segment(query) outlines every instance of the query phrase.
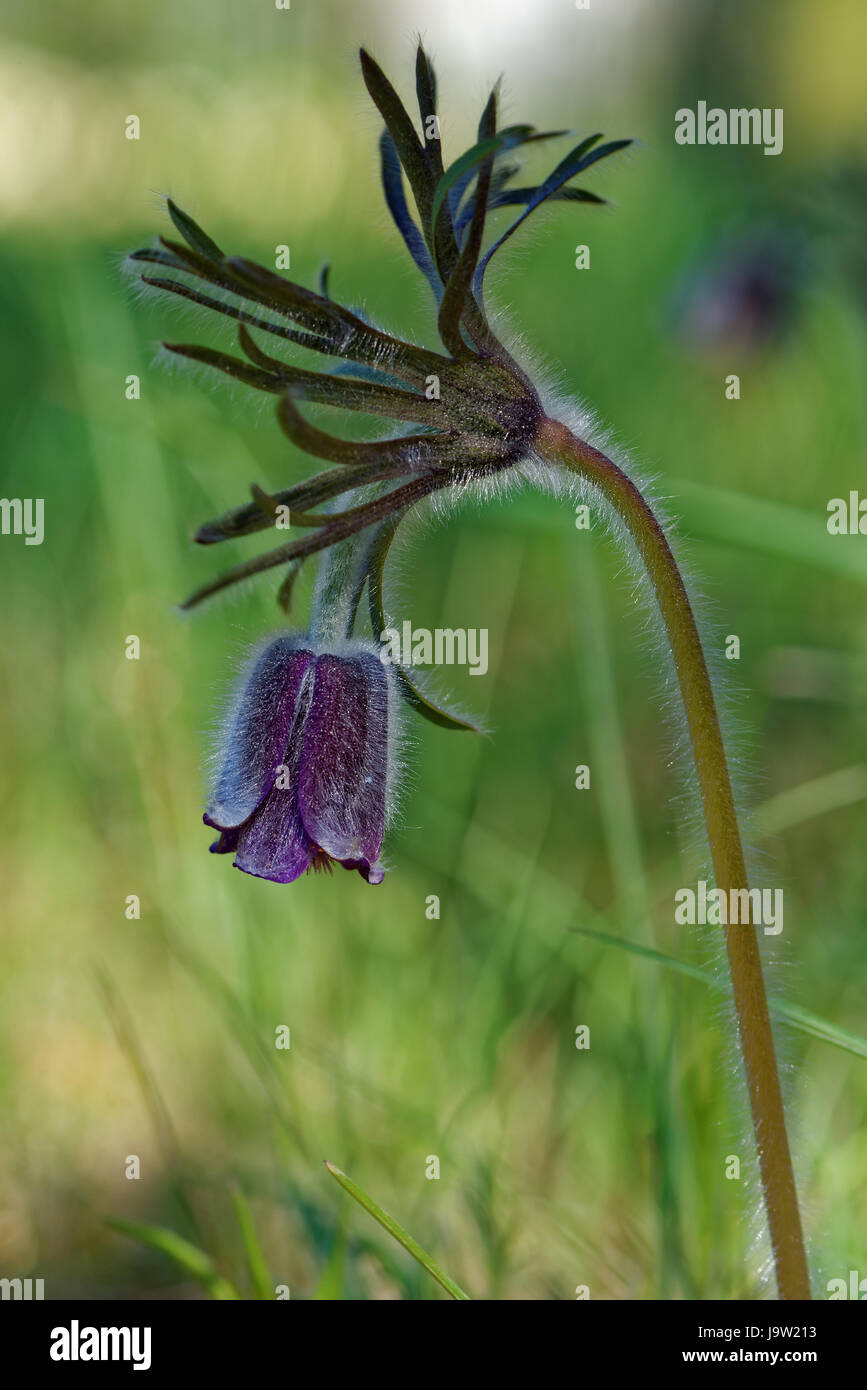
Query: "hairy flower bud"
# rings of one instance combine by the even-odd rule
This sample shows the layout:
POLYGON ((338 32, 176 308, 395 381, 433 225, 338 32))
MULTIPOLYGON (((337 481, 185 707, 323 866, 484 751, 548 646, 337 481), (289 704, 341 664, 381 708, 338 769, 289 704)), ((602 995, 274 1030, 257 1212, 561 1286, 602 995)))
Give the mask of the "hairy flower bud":
POLYGON ((235 854, 235 866, 250 875, 288 884, 310 869, 331 869, 333 860, 358 871, 369 883, 381 883, 385 871, 378 861, 385 827, 390 773, 389 725, 393 722, 388 671, 364 643, 346 642, 336 651, 324 650, 296 634, 270 641, 252 660, 243 675, 225 728, 219 772, 205 822, 221 832, 211 851, 235 854))

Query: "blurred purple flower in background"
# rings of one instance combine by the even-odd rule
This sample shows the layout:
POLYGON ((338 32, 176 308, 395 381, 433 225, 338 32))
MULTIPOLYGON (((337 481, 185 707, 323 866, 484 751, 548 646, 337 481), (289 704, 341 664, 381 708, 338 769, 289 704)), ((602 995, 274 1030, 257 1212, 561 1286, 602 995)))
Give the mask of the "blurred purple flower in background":
POLYGON ((220 768, 205 822, 221 832, 211 851, 235 854, 235 866, 246 873, 280 883, 291 883, 307 870, 331 869, 333 860, 358 871, 369 883, 381 883, 385 871, 378 862, 384 832, 389 778, 389 675, 379 658, 361 642, 345 642, 338 651, 313 650, 305 638, 289 634, 272 641, 253 658, 243 675, 223 736, 220 768))
POLYGON ((775 228, 755 228, 717 243, 680 280, 673 301, 677 330, 689 351, 710 354, 735 350, 758 351, 779 339, 792 324, 806 277, 805 255, 796 236, 775 228))

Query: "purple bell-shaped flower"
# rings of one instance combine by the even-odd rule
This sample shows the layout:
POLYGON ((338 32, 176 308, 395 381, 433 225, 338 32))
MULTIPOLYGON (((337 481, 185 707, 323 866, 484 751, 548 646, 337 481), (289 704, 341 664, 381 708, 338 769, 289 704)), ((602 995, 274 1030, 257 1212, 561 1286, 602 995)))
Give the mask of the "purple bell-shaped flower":
POLYGON ((336 651, 321 650, 299 635, 274 639, 253 658, 241 681, 225 728, 218 779, 204 822, 221 832, 211 851, 235 854, 235 866, 249 874, 281 883, 291 883, 307 870, 331 869, 332 860, 357 871, 370 883, 381 883, 385 871, 378 861, 385 828, 389 780, 390 674, 377 656, 361 642, 346 642, 336 651))

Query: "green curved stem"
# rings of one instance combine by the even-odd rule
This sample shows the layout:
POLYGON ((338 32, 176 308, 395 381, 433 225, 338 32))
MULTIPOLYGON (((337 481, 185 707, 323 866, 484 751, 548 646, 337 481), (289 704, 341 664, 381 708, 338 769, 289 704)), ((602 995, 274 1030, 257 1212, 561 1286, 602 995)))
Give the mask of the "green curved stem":
MULTIPOLYGON (((660 523, 636 486, 609 458, 556 421, 545 420, 534 443, 539 455, 579 475, 598 489, 628 529, 652 583, 674 659, 690 735, 717 887, 729 897, 730 891, 749 887, 730 776, 712 687, 694 614, 679 570, 660 523)), ((782 1096, 755 924, 750 922, 725 926, 726 944, 736 1015, 760 1166, 764 1196, 780 1299, 809 1299, 811 1295, 802 1227, 787 1135, 782 1096)))

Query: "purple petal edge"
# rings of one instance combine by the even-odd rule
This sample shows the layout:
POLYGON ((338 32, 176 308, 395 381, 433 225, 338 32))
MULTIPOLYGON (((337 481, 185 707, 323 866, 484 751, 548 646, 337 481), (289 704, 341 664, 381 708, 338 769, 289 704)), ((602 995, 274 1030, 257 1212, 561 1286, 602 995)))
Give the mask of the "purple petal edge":
POLYGON ((273 786, 278 769, 284 761, 305 677, 315 657, 293 637, 280 637, 264 648, 252 662, 236 698, 234 710, 224 742, 222 765, 206 816, 207 823, 220 830, 237 828, 245 824, 262 805, 273 786))

